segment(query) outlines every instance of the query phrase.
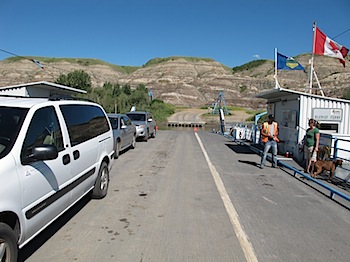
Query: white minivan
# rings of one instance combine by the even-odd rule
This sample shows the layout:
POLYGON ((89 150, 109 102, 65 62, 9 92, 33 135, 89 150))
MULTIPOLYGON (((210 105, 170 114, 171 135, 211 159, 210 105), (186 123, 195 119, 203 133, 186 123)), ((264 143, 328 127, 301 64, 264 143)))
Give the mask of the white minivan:
POLYGON ((107 193, 109 182, 109 172, 112 166, 114 153, 113 144, 113 135, 111 127, 105 112, 100 105, 90 102, 74 100, 53 100, 41 98, 8 97, 0 96, 0 261, 17 261, 18 249, 26 244, 70 207, 85 195, 90 193, 93 198, 103 198, 107 193))

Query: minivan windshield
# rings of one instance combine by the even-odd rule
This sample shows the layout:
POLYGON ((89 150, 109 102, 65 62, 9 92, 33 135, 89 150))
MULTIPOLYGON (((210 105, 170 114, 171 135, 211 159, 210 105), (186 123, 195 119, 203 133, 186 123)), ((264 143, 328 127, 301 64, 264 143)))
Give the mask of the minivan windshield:
POLYGON ((25 117, 29 109, 24 108, 4 107, 0 107, 0 158, 2 158, 8 154, 11 150, 16 140, 22 125, 25 117))
POLYGON ((126 115, 133 121, 145 121, 146 119, 146 115, 144 114, 131 113, 126 115))

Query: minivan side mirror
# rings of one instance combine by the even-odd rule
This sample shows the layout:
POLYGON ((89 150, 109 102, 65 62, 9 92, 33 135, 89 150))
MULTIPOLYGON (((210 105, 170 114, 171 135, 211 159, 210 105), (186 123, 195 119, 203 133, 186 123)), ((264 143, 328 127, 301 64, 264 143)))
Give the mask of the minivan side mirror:
POLYGON ((25 162, 22 164, 28 164, 32 162, 38 161, 51 160, 56 159, 58 156, 58 151, 56 146, 52 145, 38 145, 33 148, 32 154, 25 158, 23 162, 25 162))
POLYGON ((148 122, 152 122, 153 120, 154 119, 150 118, 149 117, 148 122))

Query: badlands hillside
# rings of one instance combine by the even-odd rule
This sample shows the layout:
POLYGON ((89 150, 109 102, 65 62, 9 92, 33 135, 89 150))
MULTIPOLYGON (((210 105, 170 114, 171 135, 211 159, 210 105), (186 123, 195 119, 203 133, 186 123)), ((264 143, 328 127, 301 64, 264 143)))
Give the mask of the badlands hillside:
MULTIPOLYGON (((93 87, 102 87, 105 82, 124 84, 128 84, 133 88, 140 84, 146 85, 153 93, 155 97, 177 106, 197 107, 210 105, 216 101, 220 91, 224 91, 224 97, 227 105, 256 109, 265 107, 265 101, 255 98, 257 93, 273 89, 275 85, 274 74, 274 61, 268 60, 256 60, 241 66, 233 68, 228 67, 208 58, 178 57, 158 58, 148 61, 145 65, 137 67, 113 65, 97 59, 87 59, 28 57, 24 58, 12 57, 0 61, 0 87, 22 83, 42 81, 54 82, 60 74, 67 74, 75 70, 82 70, 90 75, 93 87), (43 69, 30 60, 35 58, 41 62, 43 69)), ((320 56, 316 56, 315 61, 315 69, 323 90, 327 96, 342 98, 350 95, 350 62, 347 60, 347 67, 343 67, 337 59, 320 56)), ((281 87, 300 91, 304 91, 308 82, 308 78, 310 54, 304 54, 294 58, 306 68, 306 73, 299 71, 278 71, 278 77, 281 87)))

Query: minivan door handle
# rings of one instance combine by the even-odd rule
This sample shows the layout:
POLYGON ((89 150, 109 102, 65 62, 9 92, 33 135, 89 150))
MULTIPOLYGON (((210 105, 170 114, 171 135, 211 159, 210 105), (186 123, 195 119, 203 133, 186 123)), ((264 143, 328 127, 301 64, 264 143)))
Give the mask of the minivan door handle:
POLYGON ((62 158, 64 166, 65 165, 69 164, 70 162, 70 158, 69 154, 64 155, 62 158))
POLYGON ((74 160, 78 159, 80 156, 80 152, 77 150, 76 149, 73 153, 73 156, 74 160))

